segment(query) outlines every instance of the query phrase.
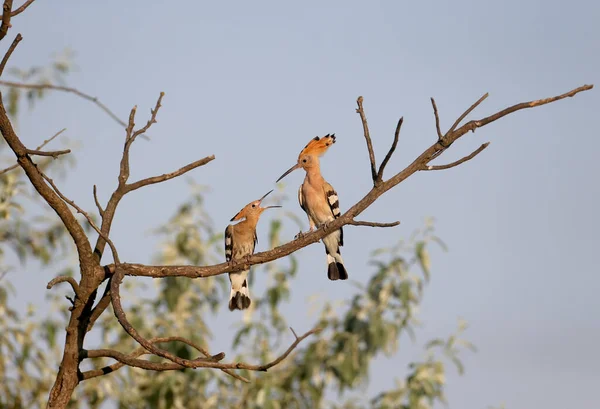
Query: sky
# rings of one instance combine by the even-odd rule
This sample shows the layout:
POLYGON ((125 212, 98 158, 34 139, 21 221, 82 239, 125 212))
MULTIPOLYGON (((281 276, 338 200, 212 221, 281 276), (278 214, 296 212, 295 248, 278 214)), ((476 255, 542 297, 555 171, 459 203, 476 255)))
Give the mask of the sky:
MULTIPOLYGON (((443 130, 486 91, 491 95, 469 118, 481 118, 515 103, 556 95, 600 79, 600 3, 592 1, 547 1, 361 2, 173 2, 140 0, 91 2, 39 0, 15 20, 9 38, 20 31, 24 38, 9 63, 22 68, 49 63, 52 54, 68 47, 76 52, 77 71, 69 75, 67 84, 99 98, 123 119, 136 104, 141 124, 161 91, 167 93, 150 141, 137 143, 132 152, 132 180, 168 172, 213 153, 217 159, 183 178, 146 188, 125 198, 118 211, 112 235, 123 261, 149 263, 160 239, 148 233, 167 219, 190 193, 188 179, 212 187, 205 204, 216 223, 224 226, 243 205, 272 189, 274 180, 294 163, 300 149, 314 136, 335 133, 338 141, 322 160, 322 172, 339 194, 342 211, 358 201, 371 188, 370 171, 360 120, 355 111, 357 97, 362 94, 378 161, 386 154, 399 116, 405 120, 397 153, 387 168, 387 177, 401 170, 437 138, 429 97, 436 97, 443 130)), ((595 119, 600 107, 597 88, 570 99, 516 113, 463 137, 434 163, 441 164, 460 158, 489 140, 492 144, 472 161, 447 171, 417 173, 381 198, 360 217, 367 220, 403 222, 395 229, 346 228, 343 253, 351 279, 365 281, 371 271, 367 264, 371 250, 409 236, 428 217, 435 217, 436 233, 448 244, 449 252, 433 251, 432 274, 419 317, 423 323, 415 346, 406 340, 395 358, 378 359, 371 373, 370 394, 392 386, 394 377, 403 377, 408 361, 419 358, 424 341, 453 332, 460 317, 471 324, 465 336, 477 346, 478 353, 464 355, 465 376, 449 371, 447 395, 450 408, 478 409, 504 404, 506 408, 543 407, 549 409, 596 407, 600 340, 600 278, 596 254, 599 244, 600 165, 595 156, 600 148, 600 137, 595 119)), ((19 124, 20 138, 30 147, 66 126, 65 136, 78 142, 76 167, 61 184, 62 191, 86 209, 93 209, 91 187, 96 183, 103 202, 115 186, 124 130, 93 105, 67 93, 46 96, 19 124)), ((351 283, 327 282, 321 243, 299 251, 302 264, 285 317, 298 332, 309 329, 316 318, 308 315, 308 296, 315 293, 342 300, 354 292, 351 283)), ((21 301, 44 305, 45 285, 57 272, 23 270, 11 276, 21 301)), ((213 330, 215 338, 229 345, 238 316, 225 314, 213 330)), ((286 192, 293 198, 303 175, 299 171, 286 178, 286 192)), ((304 216, 294 199, 286 202, 286 208, 304 216)), ((261 223, 259 234, 265 236, 267 223, 261 223)))

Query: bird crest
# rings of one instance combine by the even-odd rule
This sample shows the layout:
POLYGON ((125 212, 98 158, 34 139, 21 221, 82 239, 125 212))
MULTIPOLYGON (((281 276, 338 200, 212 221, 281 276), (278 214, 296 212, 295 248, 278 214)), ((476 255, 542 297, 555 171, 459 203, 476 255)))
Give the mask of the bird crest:
POLYGON ((306 155, 313 155, 320 156, 324 154, 330 146, 334 144, 336 140, 335 134, 328 134, 321 138, 317 136, 310 141, 300 153, 299 157, 306 155))

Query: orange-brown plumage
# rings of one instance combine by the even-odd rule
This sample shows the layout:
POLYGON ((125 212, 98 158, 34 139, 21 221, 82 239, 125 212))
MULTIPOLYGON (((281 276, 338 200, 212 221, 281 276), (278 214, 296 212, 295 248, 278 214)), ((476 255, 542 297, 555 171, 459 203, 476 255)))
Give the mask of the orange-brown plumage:
POLYGON ((310 141, 300 153, 299 158, 304 155, 313 155, 320 156, 324 154, 330 146, 334 144, 336 140, 335 134, 329 134, 320 138, 317 136, 310 141))

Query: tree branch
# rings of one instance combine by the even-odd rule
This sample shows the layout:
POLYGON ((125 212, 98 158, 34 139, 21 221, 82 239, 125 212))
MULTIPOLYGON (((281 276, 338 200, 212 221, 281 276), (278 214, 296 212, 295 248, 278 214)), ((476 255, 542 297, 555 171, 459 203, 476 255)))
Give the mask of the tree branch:
POLYGON ((55 159, 59 156, 65 154, 71 153, 71 150, 69 149, 57 151, 46 151, 27 149, 26 151, 28 155, 33 155, 50 157, 50 156, 54 158, 55 159))
POLYGON ((393 142, 391 147, 380 166, 377 177, 378 180, 383 180, 383 173, 385 168, 387 164, 391 158, 397 146, 399 138, 400 131, 403 123, 403 117, 401 117, 397 124, 393 142))
MULTIPOLYGON (((46 140, 40 145, 36 148, 36 150, 40 150, 50 142, 57 137, 67 129, 65 128, 64 128, 55 134, 50 138, 46 140)), ((9 167, 2 170, 0 170, 0 175, 1 175, 19 167, 19 163, 15 163, 15 164, 9 167)))
POLYGON ((111 303, 110 292, 111 278, 109 278, 108 282, 105 288, 103 295, 100 300, 97 304, 92 310, 90 314, 90 318, 86 332, 91 331, 96 321, 108 307, 111 303))
POLYGON ((27 9, 35 0, 27 0, 23 5, 16 9, 11 12, 11 17, 13 17, 21 13, 27 9))
POLYGON ((53 189, 59 196, 63 200, 75 209, 79 213, 83 215, 87 220, 91 227, 106 241, 107 241, 112 251, 114 260, 117 265, 120 261, 117 250, 113 243, 108 236, 104 234, 89 215, 73 201, 69 199, 63 194, 60 191, 51 178, 50 178, 42 172, 40 172, 43 178, 51 185, 53 189))
POLYGON ((125 127, 128 125, 111 110, 97 98, 76 89, 77 88, 48 84, 33 84, 10 81, 0 80, 0 85, 17 88, 37 90, 52 90, 75 94, 76 95, 84 99, 93 103, 120 125, 125 127))
POLYGON ((209 156, 189 164, 173 172, 165 174, 144 179, 137 182, 126 185, 126 192, 129 192, 145 186, 162 182, 182 175, 186 173, 191 170, 204 165, 215 159, 214 155, 209 156))
POLYGON ((453 132, 463 119, 470 113, 486 99, 489 95, 489 93, 485 93, 482 97, 469 107, 454 123, 451 127, 449 131, 449 133, 453 132))
POLYGON ((430 97, 434 113, 435 119, 436 131, 438 136, 438 140, 442 139, 443 135, 440 128, 440 122, 437 105, 433 97, 430 97))
POLYGON ((370 135, 367 121, 366 116, 364 112, 363 105, 363 96, 358 96, 357 103, 358 107, 356 111, 360 116, 362 122, 364 134, 367 145, 369 156, 371 168, 372 178, 375 187, 379 183, 378 176, 376 169, 376 163, 375 156, 370 135))
POLYGON ((348 224, 349 225, 359 226, 378 227, 386 228, 389 227, 394 227, 399 225, 400 221, 391 222, 387 223, 374 222, 362 221, 351 220, 348 224))
POLYGON ((456 161, 449 164, 443 165, 429 165, 425 166, 422 170, 424 171, 441 170, 452 168, 472 159, 489 146, 490 142, 486 142, 480 146, 480 147, 470 154, 456 161))
POLYGON ((71 286, 75 294, 75 295, 79 297, 79 286, 77 282, 73 277, 67 276, 58 276, 53 279, 47 284, 47 288, 48 290, 52 289, 55 285, 64 282, 68 282, 71 286))
POLYGON ((22 143, 14 131, 11 124, 6 111, 0 93, 0 130, 6 141, 17 157, 18 162, 25 172, 31 183, 36 190, 57 214, 73 239, 77 249, 81 266, 92 266, 93 262, 90 244, 84 230, 75 217, 70 211, 65 202, 46 184, 42 175, 27 153, 27 149, 22 143))
MULTIPOLYGON (((139 347, 127 356, 117 351, 104 349, 98 350, 83 351, 82 358, 93 358, 108 357, 118 360, 118 363, 82 373, 82 377, 84 380, 110 373, 126 365, 146 369, 158 371, 176 370, 185 369, 185 367, 171 362, 161 363, 135 359, 143 355, 149 353, 143 347, 139 347)), ((159 337, 148 340, 154 344, 178 341, 182 342, 194 348, 203 354, 209 360, 218 361, 224 358, 223 352, 212 357, 206 350, 195 343, 181 337, 159 337)), ((225 373, 243 382, 247 383, 251 382, 246 378, 241 376, 227 369, 220 369, 225 373)))
POLYGON ((100 217, 103 217, 104 215, 104 210, 103 210, 101 205, 99 202, 97 195, 97 189, 96 185, 93 185, 93 194, 95 203, 99 213, 100 217))
POLYGON ((132 325, 128 321, 121 305, 119 288, 124 276, 119 265, 111 281, 111 296, 114 314, 121 325, 129 335, 133 338, 144 348, 148 351, 156 355, 167 359, 177 364, 187 368, 198 368, 202 367, 206 368, 227 369, 243 369, 255 371, 265 371, 283 361, 301 341, 312 334, 319 332, 320 328, 315 328, 296 339, 284 353, 274 360, 266 364, 258 365, 252 365, 244 363, 233 363, 225 364, 218 362, 198 359, 192 360, 183 359, 165 350, 159 348, 149 341, 142 337, 132 325))
MULTIPOLYGON (((22 40, 22 36, 19 32, 15 38, 0 63, 0 76, 2 75, 5 67, 8 61, 8 60, 14 51, 19 42, 22 40)), ((3 35, 0 39, 4 37, 3 35)))
MULTIPOLYGON (((266 263, 286 256, 310 244, 317 242, 327 235, 345 225, 351 224, 354 218, 359 215, 375 201, 386 192, 426 166, 441 151, 436 141, 404 169, 389 179, 374 187, 359 201, 338 218, 312 232, 306 233, 297 239, 267 251, 256 253, 245 259, 243 263, 222 263, 210 266, 154 266, 124 263, 119 266, 123 274, 133 276, 143 276, 156 278, 182 276, 192 278, 207 277, 227 273, 242 271, 253 265, 266 263)), ((566 98, 591 89, 594 85, 585 85, 558 96, 516 104, 497 113, 479 120, 466 123, 454 131, 446 133, 443 139, 450 144, 468 132, 486 125, 511 113, 519 110, 543 105, 566 98)), ((115 265, 107 266, 109 273, 115 272, 115 265)))
POLYGON ((8 31, 9 27, 11 27, 10 21, 11 17, 12 6, 13 0, 5 0, 3 4, 3 8, 2 21, 0 27, 0 40, 2 40, 6 35, 8 31))

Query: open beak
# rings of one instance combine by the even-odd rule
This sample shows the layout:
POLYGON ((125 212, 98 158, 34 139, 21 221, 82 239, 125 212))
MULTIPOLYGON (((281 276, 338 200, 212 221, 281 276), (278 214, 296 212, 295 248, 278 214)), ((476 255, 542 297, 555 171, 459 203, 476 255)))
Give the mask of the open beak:
POLYGON ((300 168, 299 164, 296 164, 288 170, 281 176, 279 178, 276 182, 277 183, 282 179, 293 171, 300 168))
POLYGON ((268 192, 265 195, 259 199, 258 201, 261 202, 271 193, 274 191, 272 190, 268 192))
MULTIPOLYGON (((271 206, 261 207, 261 208, 263 211, 267 209, 274 208, 279 208, 283 207, 278 205, 275 205, 271 206)), ((259 202, 261 202, 274 190, 272 190, 267 193, 261 198, 260 197, 259 202)))

